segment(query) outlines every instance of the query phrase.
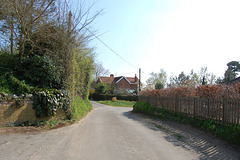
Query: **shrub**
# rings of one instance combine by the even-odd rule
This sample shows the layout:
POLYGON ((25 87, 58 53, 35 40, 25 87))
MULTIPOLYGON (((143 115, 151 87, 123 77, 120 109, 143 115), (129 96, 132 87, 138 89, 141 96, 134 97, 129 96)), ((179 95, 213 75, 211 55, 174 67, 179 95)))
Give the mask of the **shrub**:
POLYGON ((19 66, 17 70, 17 77, 20 79, 24 80, 29 84, 34 85, 32 86, 37 86, 40 88, 56 88, 60 89, 62 88, 62 84, 60 76, 60 73, 58 69, 53 62, 48 56, 30 55, 25 57, 24 57, 19 66))
POLYGON ((21 81, 14 77, 15 76, 11 76, 8 78, 9 82, 8 82, 11 87, 12 92, 18 94, 32 93, 34 89, 34 87, 30 86, 25 83, 25 81, 21 81))
POLYGON ((107 87, 105 83, 100 83, 96 85, 95 90, 96 92, 101 94, 105 94, 107 89, 106 90, 107 87))
POLYGON ((8 53, 4 53, 0 52, 0 72, 1 80, 6 79, 10 82, 0 82, 0 88, 7 88, 7 89, 0 89, 9 91, 8 90, 8 87, 12 93, 28 93, 29 91, 29 87, 27 87, 27 84, 34 86, 38 86, 40 88, 62 88, 62 83, 60 79, 60 74, 57 68, 53 62, 48 56, 30 55, 23 57, 22 61, 20 63, 19 59, 19 55, 18 54, 14 55, 8 53))
POLYGON ((18 55, 14 55, 4 52, 0 52, 0 76, 12 73, 17 67, 18 62, 19 58, 18 55))
POLYGON ((133 111, 136 112, 140 113, 151 114, 155 112, 156 111, 156 107, 152 106, 145 102, 137 102, 133 107, 133 111))
POLYGON ((112 90, 111 86, 105 83, 98 83, 95 87, 95 91, 100 94, 109 94, 113 91, 112 90))
POLYGON ((15 77, 11 75, 12 76, 6 76, 2 75, 4 76, 0 76, 0 93, 3 92, 1 93, 16 94, 23 94, 32 93, 34 89, 35 88, 25 83, 25 81, 21 81, 19 80, 15 77))

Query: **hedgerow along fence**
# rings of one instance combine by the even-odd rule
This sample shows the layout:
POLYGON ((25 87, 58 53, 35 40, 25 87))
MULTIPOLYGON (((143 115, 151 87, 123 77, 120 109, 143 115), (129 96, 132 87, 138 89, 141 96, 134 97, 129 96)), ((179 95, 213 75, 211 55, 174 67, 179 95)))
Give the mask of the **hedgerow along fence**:
POLYGON ((186 115, 192 117, 200 119, 207 120, 211 119, 216 121, 218 123, 231 124, 235 124, 239 125, 240 111, 240 100, 238 99, 234 99, 220 98, 222 99, 214 98, 204 98, 182 97, 184 98, 178 97, 169 98, 163 97, 162 97, 140 96, 139 97, 139 101, 146 102, 149 104, 158 108, 162 108, 171 111, 175 113, 181 113, 186 115))

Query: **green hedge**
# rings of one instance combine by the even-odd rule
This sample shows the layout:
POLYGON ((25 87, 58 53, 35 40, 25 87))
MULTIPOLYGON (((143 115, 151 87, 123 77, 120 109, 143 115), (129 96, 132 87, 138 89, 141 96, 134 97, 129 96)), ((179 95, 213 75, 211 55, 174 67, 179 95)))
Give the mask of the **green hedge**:
POLYGON ((111 100, 113 97, 117 97, 117 100, 121 100, 134 101, 138 101, 138 96, 128 95, 112 95, 102 94, 94 93, 89 95, 89 99, 97 101, 104 100, 111 100))

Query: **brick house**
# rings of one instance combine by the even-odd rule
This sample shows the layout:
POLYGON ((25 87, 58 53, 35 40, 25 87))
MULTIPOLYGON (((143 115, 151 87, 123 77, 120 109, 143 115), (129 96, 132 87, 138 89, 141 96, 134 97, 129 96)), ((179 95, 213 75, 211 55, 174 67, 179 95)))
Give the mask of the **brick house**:
POLYGON ((136 94, 138 92, 139 84, 139 80, 135 73, 135 77, 126 77, 124 76, 114 77, 113 73, 112 75, 111 73, 110 77, 99 77, 97 81, 97 83, 105 83, 112 86, 114 94, 128 93, 132 94, 136 94))

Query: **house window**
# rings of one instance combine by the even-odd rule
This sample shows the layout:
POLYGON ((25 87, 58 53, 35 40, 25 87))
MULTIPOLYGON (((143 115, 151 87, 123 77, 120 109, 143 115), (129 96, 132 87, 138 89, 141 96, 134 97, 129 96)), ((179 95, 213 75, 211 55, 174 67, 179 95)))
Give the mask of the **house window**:
POLYGON ((126 89, 127 92, 131 94, 135 93, 137 91, 134 89, 128 89, 130 88, 126 89))

